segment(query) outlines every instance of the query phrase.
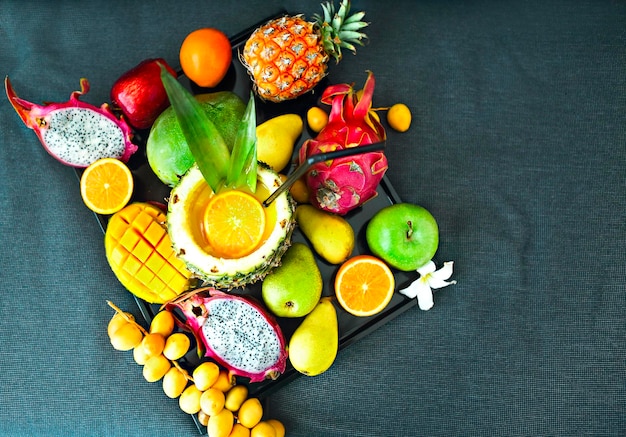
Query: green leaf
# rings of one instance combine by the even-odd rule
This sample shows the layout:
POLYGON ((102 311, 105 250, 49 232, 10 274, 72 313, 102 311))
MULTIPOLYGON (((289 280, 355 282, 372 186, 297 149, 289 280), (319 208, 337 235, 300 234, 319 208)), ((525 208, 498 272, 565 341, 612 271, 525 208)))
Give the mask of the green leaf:
POLYGON ((254 193, 256 190, 257 172, 256 133, 256 113, 254 96, 250 92, 250 97, 244 114, 239 126, 232 152, 229 169, 226 180, 226 186, 232 188, 238 188, 246 186, 254 193))
POLYGON ((214 192, 218 191, 224 183, 228 172, 230 159, 230 152, 223 138, 215 126, 207 116, 194 96, 188 91, 166 70, 164 66, 160 64, 161 72, 161 79, 189 148, 204 178, 214 192))

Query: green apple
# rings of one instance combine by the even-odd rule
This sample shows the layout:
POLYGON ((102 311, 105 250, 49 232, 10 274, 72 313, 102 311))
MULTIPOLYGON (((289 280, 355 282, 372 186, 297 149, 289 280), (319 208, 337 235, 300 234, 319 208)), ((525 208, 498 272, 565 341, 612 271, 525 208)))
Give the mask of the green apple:
POLYGON ((391 266, 399 270, 406 271, 416 270, 432 259, 438 247, 439 239, 439 234, 437 222, 429 211, 420 206, 408 203, 398 203, 386 207, 378 211, 367 224, 366 233, 367 243, 372 253, 385 261, 391 266))

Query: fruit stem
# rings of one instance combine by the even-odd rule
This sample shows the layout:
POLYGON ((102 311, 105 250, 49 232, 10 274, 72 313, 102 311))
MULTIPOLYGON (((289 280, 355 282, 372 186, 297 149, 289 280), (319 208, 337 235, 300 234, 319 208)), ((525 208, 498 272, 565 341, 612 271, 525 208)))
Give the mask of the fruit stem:
POLYGON ((408 229, 406 235, 407 239, 409 239, 412 237, 413 231, 413 225, 411 220, 409 220, 407 221, 408 229))
POLYGON ((178 362, 177 360, 170 360, 171 363, 185 376, 187 380, 193 383, 195 382, 193 378, 186 369, 182 368, 178 362))
POLYGON ((126 313, 113 303, 111 301, 107 300, 107 304, 125 319, 127 322, 135 324, 145 336, 149 333, 145 329, 134 320, 129 317, 126 313))

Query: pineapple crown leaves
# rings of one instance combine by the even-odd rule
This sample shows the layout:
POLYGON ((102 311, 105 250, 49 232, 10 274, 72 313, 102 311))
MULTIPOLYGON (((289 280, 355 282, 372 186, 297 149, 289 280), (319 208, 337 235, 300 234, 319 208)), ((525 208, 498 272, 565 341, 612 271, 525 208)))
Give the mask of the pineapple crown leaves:
POLYGON ((313 14, 316 22, 320 29, 324 50, 338 62, 342 59, 342 48, 348 49, 355 54, 356 50, 355 45, 363 46, 368 36, 359 30, 363 29, 370 24, 361 20, 365 17, 365 12, 359 12, 349 15, 350 7, 350 0, 341 0, 339 9, 335 11, 335 5, 330 1, 322 4, 323 15, 317 14, 313 14))
POLYGON ((256 145, 256 118, 254 97, 251 93, 246 110, 239 126, 232 154, 221 135, 219 131, 207 116, 195 97, 186 89, 161 65, 161 79, 173 109, 190 151, 198 167, 209 186, 216 194, 222 187, 235 188, 246 186, 254 193, 256 189, 257 164, 256 145))
POLYGON ((239 127, 231 155, 229 168, 226 175, 226 186, 236 188, 246 186, 253 192, 256 192, 257 172, 256 121, 255 100, 251 91, 247 106, 239 127))

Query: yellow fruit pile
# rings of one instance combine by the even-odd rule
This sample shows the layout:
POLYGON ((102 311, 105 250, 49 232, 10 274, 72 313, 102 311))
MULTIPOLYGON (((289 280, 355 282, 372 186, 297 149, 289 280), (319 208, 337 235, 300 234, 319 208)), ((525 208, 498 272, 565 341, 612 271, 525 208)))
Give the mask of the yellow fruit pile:
POLYGON ((238 436, 261 437, 285 437, 285 426, 276 419, 263 420, 263 408, 259 399, 254 397, 248 397, 248 389, 246 385, 236 383, 235 378, 212 361, 203 361, 190 373, 178 364, 177 360, 186 355, 191 345, 189 337, 181 332, 174 332, 175 322, 173 314, 166 310, 159 311, 152 320, 148 331, 136 322, 132 314, 123 311, 109 301, 108 305, 116 310, 108 325, 107 330, 111 344, 116 350, 127 351, 132 349, 135 362, 143 367, 142 373, 147 382, 155 382, 162 380, 163 391, 169 398, 178 399, 180 409, 189 415, 197 415, 198 422, 207 428, 208 437, 234 437, 238 436))

